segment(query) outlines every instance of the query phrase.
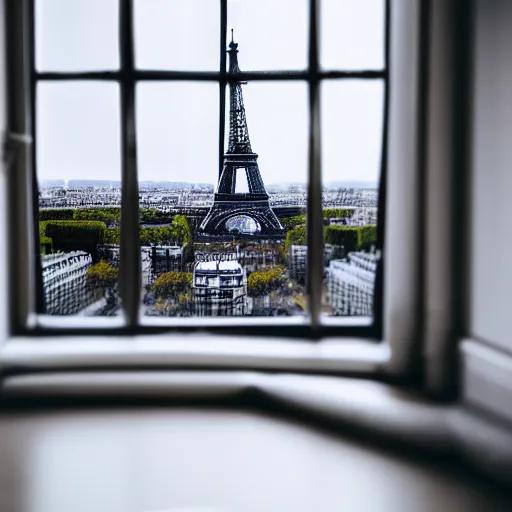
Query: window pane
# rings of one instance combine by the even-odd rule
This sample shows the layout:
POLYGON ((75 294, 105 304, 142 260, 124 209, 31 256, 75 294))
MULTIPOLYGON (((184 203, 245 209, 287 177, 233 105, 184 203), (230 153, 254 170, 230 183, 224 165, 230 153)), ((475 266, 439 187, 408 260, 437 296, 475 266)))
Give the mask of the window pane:
MULTIPOLYGON (((243 86, 244 101, 252 151, 258 154, 258 167, 265 189, 269 196, 269 203, 282 228, 282 234, 275 239, 262 235, 256 236, 257 243, 242 239, 238 245, 248 277, 249 316, 303 316, 307 314, 307 297, 305 286, 307 264, 306 233, 308 125, 307 86, 304 82, 251 82, 243 86)), ((237 222, 231 229, 242 233, 250 230, 250 223, 243 217, 232 219, 237 222)), ((225 147, 229 148, 229 125, 227 123, 225 147)), ((226 101, 226 119, 229 124, 229 97, 226 101)))
POLYGON ((220 28, 220 0, 134 0, 135 47, 136 67, 143 69, 192 70, 201 71, 218 71, 220 64, 219 46, 220 28))
POLYGON ((323 190, 325 257, 324 313, 337 316, 372 316, 376 266, 379 255, 375 252, 378 199, 378 185, 380 177, 382 146, 384 83, 379 80, 365 81, 323 81, 322 88, 322 136, 323 190))
POLYGON ((46 313, 57 315, 114 316, 120 312, 117 281, 118 254, 114 254, 105 244, 108 231, 119 226, 120 186, 120 155, 119 92, 117 84, 92 82, 45 82, 39 84, 37 90, 37 161, 39 192, 40 250, 42 261, 46 313))
POLYGON ((171 82, 167 83, 140 83, 137 89, 137 123, 141 225, 142 286, 145 293, 143 300, 146 315, 177 316, 189 308, 191 295, 190 286, 194 257, 191 233, 197 222, 196 210, 203 211, 210 203, 218 171, 219 91, 218 84, 199 82, 171 82), (173 280, 168 290, 164 288, 156 293, 156 287, 165 279, 173 280))
POLYGON ((273 0, 228 0, 228 37, 226 44, 231 41, 231 29, 233 29, 235 41, 239 43, 242 54, 240 61, 240 68, 245 71, 266 70, 298 70, 305 69, 307 65, 308 41, 308 0, 281 0, 277 2, 273 0))
POLYGON ((321 46, 320 63, 323 68, 330 69, 382 69, 384 65, 385 19, 385 0, 322 0, 320 17, 321 25, 320 35, 321 39, 321 46))
POLYGON ((119 68, 118 26, 119 22, 118 0, 35 0, 36 47, 36 68, 41 71, 69 71, 110 70, 119 68))
MULTIPOLYGON (((259 157, 250 152, 228 156, 222 180, 218 180, 218 85, 203 83, 174 83, 170 84, 141 84, 138 89, 137 111, 141 205, 144 302, 146 315, 166 317, 258 316, 304 314, 305 304, 303 284, 289 280, 284 243, 285 235, 275 214, 301 214, 305 208, 307 140, 307 89, 304 83, 250 83, 244 87, 246 116, 252 149, 259 157)), ((229 110, 226 131, 226 150, 229 150, 229 110)))
POLYGON ((217 84, 208 82, 185 82, 147 83, 137 85, 137 133, 140 188, 148 186, 153 182, 171 182, 205 184, 214 185, 218 171, 219 92, 217 84))

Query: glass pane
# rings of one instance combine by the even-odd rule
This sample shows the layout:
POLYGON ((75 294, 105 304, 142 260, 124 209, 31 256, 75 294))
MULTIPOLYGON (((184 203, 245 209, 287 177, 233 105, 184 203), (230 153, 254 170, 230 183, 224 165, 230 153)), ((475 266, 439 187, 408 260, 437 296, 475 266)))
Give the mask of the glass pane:
POLYGON ((39 84, 37 90, 37 163, 39 192, 40 250, 42 262, 46 313, 54 315, 114 316, 120 313, 117 278, 118 270, 118 251, 107 245, 108 231, 119 226, 120 198, 120 134, 119 89, 117 84, 101 82, 45 82, 39 84))
MULTIPOLYGON (((253 227, 247 215, 243 214, 232 218, 228 229, 242 237, 238 244, 241 261, 248 275, 249 316, 291 316, 307 314, 307 297, 305 287, 307 261, 306 240, 307 168, 308 134, 307 85, 302 82, 250 82, 243 86, 243 95, 252 152, 258 153, 258 167, 265 189, 269 196, 269 203, 282 228, 281 234, 274 238, 265 235, 261 226, 257 225, 253 227), (255 243, 245 234, 256 228, 255 243)), ((225 148, 230 148, 230 103, 228 95, 226 102, 226 117, 225 148)))
POLYGON ((143 69, 156 69, 202 71, 218 71, 220 64, 219 46, 220 30, 220 0, 134 0, 135 49, 136 67, 143 69))
POLYGON ((167 83, 140 83, 137 89, 137 120, 139 185, 141 218, 142 287, 145 293, 143 300, 145 315, 178 315, 190 308, 190 285, 194 258, 191 234, 197 219, 196 210, 203 211, 210 203, 218 168, 219 91, 218 84, 201 82, 171 82, 167 83), (157 287, 166 279, 174 279, 175 289, 156 293, 157 287))
POLYGON ((379 255, 375 249, 378 202, 378 186, 380 177, 382 146, 384 83, 380 81, 343 80, 339 81, 326 81, 322 83, 322 145, 325 258, 325 277, 323 313, 336 316, 372 316, 376 267, 379 255))
POLYGON ((322 67, 326 69, 353 69, 357 70, 368 69, 382 69, 384 65, 385 31, 385 0, 322 0, 320 18, 321 25, 320 36, 320 62, 322 67))
POLYGON ((82 71, 119 69, 119 61, 118 24, 119 24, 118 0, 36 0, 35 5, 36 45, 36 66, 39 71, 82 71))
POLYGON ((226 120, 226 155, 223 176, 219 181, 218 138, 218 85, 202 83, 174 83, 170 84, 143 84, 138 87, 137 115, 138 127, 143 266, 145 315, 164 317, 248 316, 305 314, 304 283, 290 280, 287 267, 285 249, 286 231, 281 228, 278 216, 304 213, 305 207, 307 150, 307 89, 304 83, 250 83, 244 87, 246 115, 252 153, 240 144, 236 148, 239 153, 229 151, 229 111, 226 120))
POLYGON ((305 69, 307 65, 308 43, 308 0, 281 0, 277 2, 273 0, 228 0, 228 37, 226 44, 231 41, 231 29, 234 29, 234 38, 237 43, 242 54, 240 61, 240 68, 244 71, 269 70, 298 70, 305 69))

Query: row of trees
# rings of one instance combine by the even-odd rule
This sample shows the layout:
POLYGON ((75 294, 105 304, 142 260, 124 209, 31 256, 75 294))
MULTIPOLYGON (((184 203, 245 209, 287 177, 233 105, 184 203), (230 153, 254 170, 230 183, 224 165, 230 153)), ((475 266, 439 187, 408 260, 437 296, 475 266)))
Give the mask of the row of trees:
MULTIPOLYGON (((181 245, 187 244, 192 241, 192 232, 185 216, 181 215, 175 215, 170 226, 139 227, 139 237, 141 245, 145 246, 152 245, 167 245, 173 243, 177 243, 181 245)), ((120 245, 120 228, 107 228, 105 232, 104 243, 120 245)))
MULTIPOLYGON (((355 208, 325 208, 323 211, 323 217, 326 219, 334 219, 349 218, 353 216, 355 208)), ((306 225, 306 213, 300 215, 286 216, 280 218, 281 224, 286 231, 300 225, 306 225)))
POLYGON ((279 219, 281 224, 285 230, 288 230, 293 228, 299 225, 305 225, 306 223, 306 213, 301 215, 289 216, 283 217, 279 219))
MULTIPOLYGON (((48 246, 54 250, 70 251, 75 250, 83 250, 92 254, 95 259, 98 244, 108 243, 113 244, 120 244, 120 227, 107 228, 105 222, 94 220, 44 220, 39 223, 40 239, 41 246, 45 246, 47 252, 48 246)), ((162 245, 176 243, 182 245, 189 244, 192 240, 192 233, 186 217, 182 215, 175 215, 170 226, 141 227, 139 232, 141 245, 162 245)))
POLYGON ((333 245, 344 245, 347 251, 366 249, 377 242, 377 228, 375 225, 357 226, 343 226, 329 225, 324 228, 324 242, 333 245))
POLYGON ((67 252, 75 250, 82 250, 91 254, 95 261, 97 258, 97 245, 103 243, 106 226, 103 222, 95 221, 61 220, 49 220, 39 222, 40 245, 44 248, 44 252, 49 252, 48 247, 52 250, 67 252))
MULTIPOLYGON (((103 208, 73 208, 51 209, 41 209, 39 212, 39 218, 41 221, 52 220, 87 220, 104 222, 108 226, 114 223, 119 223, 121 210, 120 207, 105 207, 103 208)), ((172 216, 153 208, 140 208, 139 211, 140 222, 145 223, 162 223, 171 222, 172 216)))
POLYGON ((339 207, 340 208, 325 208, 323 211, 323 217, 326 218, 331 219, 348 218, 352 217, 355 211, 354 207, 347 208, 343 208, 339 207))
MULTIPOLYGON (((330 225, 324 227, 324 240, 327 244, 343 246, 347 252, 358 250, 366 249, 377 242, 377 228, 375 225, 359 226, 344 226, 330 225)), ((302 225, 291 229, 287 233, 285 243, 285 248, 287 251, 290 245, 306 245, 307 239, 306 226, 302 225)))

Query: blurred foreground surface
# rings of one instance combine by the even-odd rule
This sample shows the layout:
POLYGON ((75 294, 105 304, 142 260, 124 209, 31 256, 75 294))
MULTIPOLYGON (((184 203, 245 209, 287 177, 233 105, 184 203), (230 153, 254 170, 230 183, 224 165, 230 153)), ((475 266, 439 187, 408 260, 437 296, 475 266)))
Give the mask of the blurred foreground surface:
POLYGON ((473 478, 439 468, 418 459, 405 458, 300 424, 259 414, 232 410, 188 408, 153 408, 149 408, 34 411, 6 411, 0 414, 0 510, 12 512, 92 512, 128 512, 199 511, 203 512, 274 511, 463 511, 512 510, 512 502, 473 478))

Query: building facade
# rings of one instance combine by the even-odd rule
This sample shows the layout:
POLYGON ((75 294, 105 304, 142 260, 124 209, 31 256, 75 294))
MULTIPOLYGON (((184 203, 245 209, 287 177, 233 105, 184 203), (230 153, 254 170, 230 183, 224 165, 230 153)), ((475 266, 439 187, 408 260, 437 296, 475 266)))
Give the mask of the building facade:
POLYGON ((92 256, 84 251, 75 251, 70 253, 47 255, 42 257, 42 274, 46 313, 53 315, 69 315, 76 314, 94 302, 94 292, 87 284, 87 272, 92 264, 92 256))
POLYGON ((335 260, 330 262, 328 274, 328 287, 329 301, 335 316, 372 316, 375 280, 378 257, 376 253, 360 252, 351 252, 345 260, 335 260))
POLYGON ((289 277, 294 280, 300 282, 304 281, 306 276, 307 254, 307 245, 290 245, 288 249, 288 265, 289 277))
MULTIPOLYGON (((307 259, 308 249, 306 245, 290 245, 288 249, 288 269, 290 278, 298 282, 304 282, 306 278, 307 266, 307 259)), ((324 267, 328 267, 330 262, 336 253, 337 247, 329 244, 324 244, 324 267)))
POLYGON ((173 245, 175 246, 154 246, 150 248, 151 260, 153 273, 157 276, 163 273, 173 271, 183 271, 183 248, 180 246, 173 245))
MULTIPOLYGON (((184 249, 180 246, 141 246, 141 262, 142 286, 146 287, 151 286, 157 277, 163 273, 173 271, 183 271, 184 249)), ((98 245, 98 252, 99 258, 106 261, 117 268, 119 267, 120 255, 120 246, 113 244, 98 245)))
POLYGON ((218 260, 200 261, 196 262, 193 273, 193 281, 192 286, 195 316, 242 316, 247 314, 247 279, 245 271, 238 261, 234 260, 222 261, 218 260))

